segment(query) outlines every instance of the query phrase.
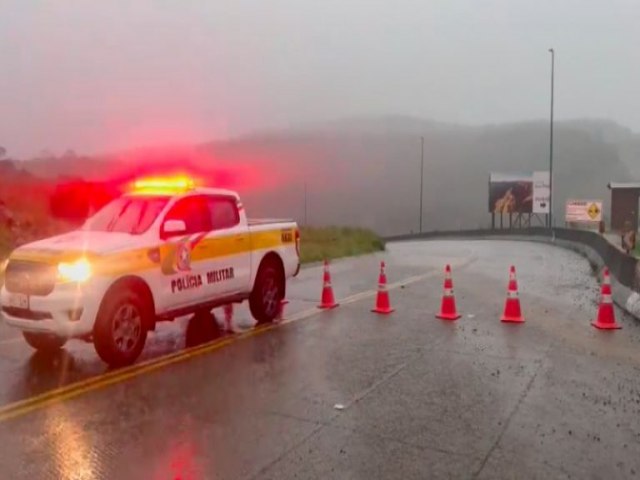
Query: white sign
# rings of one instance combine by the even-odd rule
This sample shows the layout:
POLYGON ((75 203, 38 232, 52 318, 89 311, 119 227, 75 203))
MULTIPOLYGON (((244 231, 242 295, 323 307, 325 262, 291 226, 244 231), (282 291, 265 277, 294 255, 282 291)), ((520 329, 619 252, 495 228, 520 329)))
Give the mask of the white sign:
POLYGON ((542 214, 548 214, 550 211, 550 199, 551 195, 550 190, 550 175, 549 171, 538 171, 533 173, 533 213, 542 214))
POLYGON ((565 222, 598 222, 602 221, 602 214, 603 202, 599 200, 568 200, 566 206, 565 222))
POLYGON ((489 211, 495 213, 523 213, 546 214, 550 213, 550 175, 548 171, 538 171, 530 173, 491 173, 489 189, 489 211))

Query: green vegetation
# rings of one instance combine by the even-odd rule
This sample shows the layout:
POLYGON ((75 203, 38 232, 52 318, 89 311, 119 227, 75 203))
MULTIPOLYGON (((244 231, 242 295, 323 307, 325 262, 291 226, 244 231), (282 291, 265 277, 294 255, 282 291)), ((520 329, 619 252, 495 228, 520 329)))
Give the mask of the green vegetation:
POLYGON ((4 263, 10 252, 12 247, 11 239, 8 232, 4 229, 0 227, 0 288, 3 284, 4 274, 4 263))
POLYGON ((366 229, 342 227, 329 227, 323 228, 301 227, 301 263, 309 263, 323 260, 371 253, 384 250, 385 245, 382 239, 372 231, 366 229))
POLYGON ((4 229, 0 228, 0 265, 2 260, 7 257, 11 249, 11 245, 12 243, 9 234, 4 229))
POLYGON ((4 261, 8 256, 12 248, 12 242, 11 237, 8 231, 0 226, 0 285, 2 284, 3 270, 3 265, 4 261))

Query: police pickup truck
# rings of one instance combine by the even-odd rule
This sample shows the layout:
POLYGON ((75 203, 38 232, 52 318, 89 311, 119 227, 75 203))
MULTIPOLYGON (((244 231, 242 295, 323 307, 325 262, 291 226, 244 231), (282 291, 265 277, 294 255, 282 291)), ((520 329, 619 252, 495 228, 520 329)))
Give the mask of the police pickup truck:
POLYGON ((21 246, 12 252, 6 265, 4 286, 0 292, 1 313, 7 325, 21 329, 27 343, 37 350, 59 350, 69 339, 78 338, 93 342, 98 355, 110 366, 122 366, 134 363, 143 349, 149 331, 155 330, 157 322, 209 311, 216 307, 248 300, 251 312, 258 323, 270 323, 278 316, 281 302, 284 298, 287 279, 298 274, 300 266, 298 225, 292 221, 268 220, 249 221, 238 194, 232 191, 197 186, 188 177, 148 179, 136 182, 134 188, 106 205, 75 231, 21 246))

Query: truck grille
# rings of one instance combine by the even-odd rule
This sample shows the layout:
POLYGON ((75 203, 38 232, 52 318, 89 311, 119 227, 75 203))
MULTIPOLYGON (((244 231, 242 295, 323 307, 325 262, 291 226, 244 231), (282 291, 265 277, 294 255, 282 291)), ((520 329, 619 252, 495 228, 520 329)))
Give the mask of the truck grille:
POLYGON ((7 290, 12 293, 18 293, 37 296, 45 296, 53 291, 55 285, 57 274, 57 267, 41 263, 17 260, 10 260, 6 268, 5 275, 5 286, 7 290))
POLYGON ((2 307, 2 311, 11 316, 27 320, 32 320, 37 321, 41 320, 52 319, 51 313, 47 312, 34 311, 15 307, 2 307))

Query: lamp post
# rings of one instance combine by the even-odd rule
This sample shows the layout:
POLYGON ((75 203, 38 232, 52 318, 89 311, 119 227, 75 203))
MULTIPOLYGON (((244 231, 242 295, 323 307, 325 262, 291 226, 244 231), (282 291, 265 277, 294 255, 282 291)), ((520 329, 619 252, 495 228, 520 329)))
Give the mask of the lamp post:
POLYGON ((304 226, 308 226, 307 219, 307 182, 304 182, 304 226))
POLYGON ((553 228, 553 130, 554 108, 554 73, 555 53, 553 47, 548 50, 551 54, 551 99, 550 122, 550 137, 549 160, 549 224, 550 228, 553 228))
POLYGON ((421 159, 420 182, 420 197, 419 230, 421 234, 423 230, 422 221, 423 223, 423 182, 424 160, 424 138, 425 137, 421 136, 421 159))

